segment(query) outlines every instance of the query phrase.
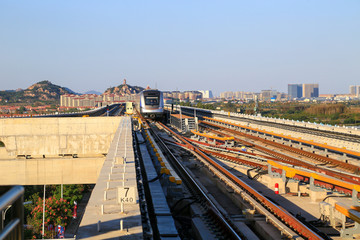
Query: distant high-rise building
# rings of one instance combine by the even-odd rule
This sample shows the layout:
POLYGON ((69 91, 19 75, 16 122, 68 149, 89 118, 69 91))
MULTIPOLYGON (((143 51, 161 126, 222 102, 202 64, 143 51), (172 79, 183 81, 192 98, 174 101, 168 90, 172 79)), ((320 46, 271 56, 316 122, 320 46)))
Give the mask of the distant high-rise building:
POLYGON ((207 99, 212 98, 213 98, 213 95, 211 90, 199 90, 199 92, 201 92, 203 96, 203 98, 207 99))
POLYGON ((277 91, 275 90, 262 90, 261 93, 261 100, 264 101, 269 101, 273 98, 276 98, 277 94, 277 91))
POLYGON ((351 96, 352 95, 354 95, 358 97, 360 96, 360 85, 351 85, 349 88, 351 96))
POLYGON ((357 91, 356 87, 358 86, 354 85, 352 85, 349 87, 349 91, 351 95, 357 95, 357 92, 356 89, 357 91))
POLYGON ((307 98, 312 98, 319 97, 319 85, 317 84, 303 84, 302 89, 303 93, 302 91, 302 97, 307 98))
POLYGON ((223 92, 221 93, 220 94, 220 98, 230 99, 233 98, 234 94, 233 92, 223 92))
POLYGON ((288 95, 289 99, 300 98, 302 97, 302 84, 288 84, 288 95))

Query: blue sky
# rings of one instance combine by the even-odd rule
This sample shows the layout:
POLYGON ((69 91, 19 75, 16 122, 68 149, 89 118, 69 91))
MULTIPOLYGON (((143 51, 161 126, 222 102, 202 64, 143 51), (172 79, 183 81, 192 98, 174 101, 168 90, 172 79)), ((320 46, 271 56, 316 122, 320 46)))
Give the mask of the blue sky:
POLYGON ((360 0, 339 1, 324 0, 248 1, 96 1, 44 1, 30 1, 0 0, 0 70, 1 90, 27 87, 38 81, 47 80, 78 92, 84 92, 90 90, 104 91, 107 87, 120 85, 125 77, 130 85, 157 87, 162 90, 196 90, 209 89, 218 94, 223 91, 253 91, 258 92, 264 89, 274 89, 287 93, 287 83, 319 83, 320 93, 348 93, 349 85, 360 84, 360 0))

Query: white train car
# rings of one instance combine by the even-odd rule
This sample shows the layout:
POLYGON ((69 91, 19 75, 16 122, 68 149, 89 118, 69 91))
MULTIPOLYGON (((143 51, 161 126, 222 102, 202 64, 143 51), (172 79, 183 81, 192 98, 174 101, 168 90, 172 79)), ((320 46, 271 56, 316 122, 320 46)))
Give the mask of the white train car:
POLYGON ((136 108, 139 112, 144 118, 153 119, 163 119, 164 117, 164 103, 163 94, 161 91, 152 89, 150 90, 145 90, 138 94, 136 98, 135 105, 136 108))

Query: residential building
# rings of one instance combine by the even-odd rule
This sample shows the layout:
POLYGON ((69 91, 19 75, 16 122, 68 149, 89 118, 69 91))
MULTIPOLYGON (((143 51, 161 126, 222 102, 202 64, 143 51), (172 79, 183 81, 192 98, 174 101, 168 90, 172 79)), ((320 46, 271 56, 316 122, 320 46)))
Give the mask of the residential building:
POLYGON ((357 95, 357 86, 356 85, 352 85, 349 87, 349 91, 351 95, 357 95))
POLYGON ((352 95, 358 97, 360 97, 360 85, 351 85, 349 88, 351 96, 352 95))
POLYGON ((319 85, 317 84, 303 84, 302 87, 302 97, 305 98, 314 98, 319 97, 319 85))
POLYGON ((277 91, 275 90, 262 90, 261 92, 261 96, 260 100, 263 101, 269 101, 273 98, 276 98, 277 96, 277 91))

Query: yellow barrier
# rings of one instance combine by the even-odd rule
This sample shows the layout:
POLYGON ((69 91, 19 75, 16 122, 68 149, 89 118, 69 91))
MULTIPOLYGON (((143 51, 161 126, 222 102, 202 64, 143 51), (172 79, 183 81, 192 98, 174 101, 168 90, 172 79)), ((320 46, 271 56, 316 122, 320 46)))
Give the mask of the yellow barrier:
POLYGON ((351 209, 349 209, 344 205, 343 204, 338 202, 338 203, 335 204, 335 209, 339 211, 339 212, 343 214, 347 217, 358 223, 360 223, 360 213, 355 210, 351 209))
POLYGON ((307 177, 312 177, 317 180, 335 185, 346 188, 346 189, 355 190, 360 193, 360 185, 349 183, 333 178, 332 178, 312 172, 308 172, 303 170, 295 169, 291 167, 285 166, 277 162, 270 160, 266 161, 272 166, 276 168, 284 170, 286 172, 286 176, 290 178, 293 178, 296 174, 307 177))

